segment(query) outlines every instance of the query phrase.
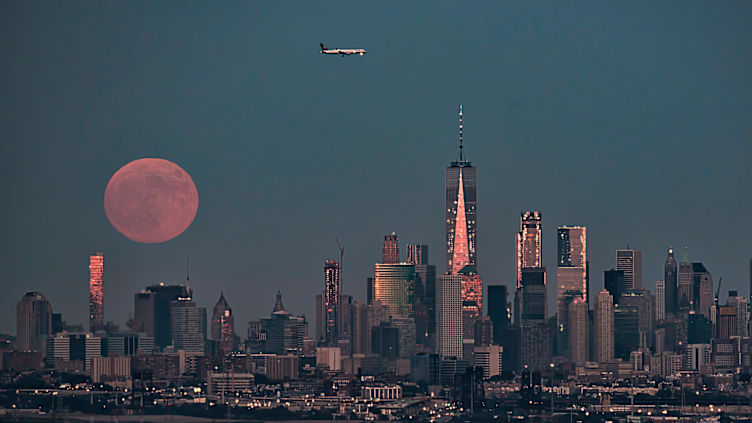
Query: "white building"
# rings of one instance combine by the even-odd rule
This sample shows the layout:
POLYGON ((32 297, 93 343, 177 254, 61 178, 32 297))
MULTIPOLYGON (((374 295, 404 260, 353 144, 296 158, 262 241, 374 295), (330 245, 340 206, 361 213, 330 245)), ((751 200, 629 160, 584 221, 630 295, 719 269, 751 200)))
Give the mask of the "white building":
POLYGON ((339 347, 319 347, 316 351, 316 365, 324 365, 328 367, 332 371, 341 371, 341 352, 339 347))
POLYGON ((503 347, 495 345, 491 345, 489 346, 476 346, 474 349, 475 366, 480 366, 483 370, 483 377, 486 379, 500 374, 502 370, 502 361, 503 347))
POLYGON ((711 363, 711 344, 687 344, 684 352, 683 359, 683 370, 690 370, 699 371, 702 365, 711 363))
POLYGON ((437 353, 443 357, 455 357, 462 360, 462 347, 463 343, 462 324, 462 278, 458 275, 441 275, 437 277, 436 286, 436 325, 437 353))

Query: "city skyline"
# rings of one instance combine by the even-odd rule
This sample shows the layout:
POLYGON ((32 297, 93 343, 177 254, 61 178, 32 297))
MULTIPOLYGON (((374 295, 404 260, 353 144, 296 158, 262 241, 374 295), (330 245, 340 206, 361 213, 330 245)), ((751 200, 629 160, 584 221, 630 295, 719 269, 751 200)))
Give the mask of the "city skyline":
MULTIPOLYGON (((513 292, 515 262, 511 238, 519 229, 519 212, 539 209, 544 215, 543 264, 549 268, 549 285, 555 285, 556 226, 570 224, 587 225, 592 293, 602 288, 602 272, 613 267, 614 251, 629 244, 643 252, 643 280, 647 288, 662 278, 666 247, 673 244, 679 260, 683 246, 715 276, 724 276, 724 287, 748 293, 751 224, 742 219, 734 232, 717 231, 721 208, 748 213, 752 200, 743 193, 750 175, 743 158, 750 156, 751 122, 738 112, 750 109, 749 82, 743 70, 749 55, 733 56, 716 45, 747 51, 748 12, 708 15, 697 9, 659 5, 651 13, 604 4, 596 18, 580 5, 533 12, 512 4, 494 12, 438 4, 432 15, 414 23, 418 8, 372 15, 365 5, 340 10, 306 5, 302 9, 343 30, 330 32, 300 16, 290 17, 299 30, 290 33, 259 18, 245 5, 232 12, 215 11, 232 25, 217 27, 214 19, 161 7, 153 19, 165 32, 156 42, 143 31, 116 31, 114 15, 71 5, 57 7, 51 16, 33 18, 32 8, 19 4, 0 18, 24 40, 2 45, 1 54, 8 60, 6 93, 1 102, 9 147, 0 167, 10 198, 2 220, 4 309, 12 309, 25 291, 41 291, 66 320, 87 325, 87 254, 101 250, 107 258, 104 320, 125 321, 132 305, 117 299, 130 297, 146 285, 182 281, 185 256, 191 256, 194 302, 210 309, 220 292, 249 306, 233 310, 238 323, 258 318, 280 287, 289 309, 314 317, 312 296, 320 290, 321 260, 338 256, 334 235, 347 246, 345 292, 363 300, 366 280, 380 256, 379 236, 395 231, 406 241, 430 245, 430 261, 443 273, 443 167, 457 155, 457 105, 463 103, 466 156, 479 170, 478 270, 487 284, 504 284, 513 292), (193 178, 203 201, 195 221, 183 235, 163 245, 137 245, 125 239, 105 220, 101 201, 108 178, 124 164, 139 157, 164 157, 182 166, 193 178), (334 62, 317 53, 318 38, 348 41, 370 47, 362 61, 334 62), (277 56, 263 67, 254 66, 258 57, 236 53, 268 47, 267 35, 292 55, 277 56), (206 31, 202 43, 187 42, 176 12, 206 31), (82 15, 102 29, 98 39, 80 39, 75 24, 82 15), (577 31, 606 24, 609 28, 596 43, 577 31), (357 88, 358 95, 330 91, 333 79, 357 88), (692 208, 699 192, 719 208, 692 208), (426 55, 417 56, 397 48, 407 40, 426 55), (490 42, 504 55, 474 55, 490 42), (312 45, 315 50, 309 69, 297 67, 312 45), (582 188, 561 196, 560 180, 582 188), (420 70, 417 74, 394 71, 394 63, 420 70), (369 14, 374 26, 361 27, 354 22, 369 14), (200 60, 213 50, 220 67, 200 60), (384 201, 410 205, 410 214, 402 207, 384 207, 384 201), (90 81, 77 79, 81 69, 92 70, 90 81), (494 18, 495 25, 463 25, 494 18), (531 33, 531 22, 551 23, 531 33), (50 61, 61 64, 54 72, 42 64, 50 61), (456 51, 465 51, 466 62, 456 60, 456 51), (602 60, 583 69, 582 60, 602 60), (151 67, 167 86, 152 79, 151 67), (410 35, 422 32, 433 35, 426 39, 410 35), (123 84, 109 84, 117 74, 123 84), (698 30, 695 22, 712 22, 698 30), (408 33, 398 22, 410 22, 408 33)), ((144 24, 130 14, 121 24, 138 30, 144 24)), ((12 319, 0 324, 0 332, 14 333, 12 319)))

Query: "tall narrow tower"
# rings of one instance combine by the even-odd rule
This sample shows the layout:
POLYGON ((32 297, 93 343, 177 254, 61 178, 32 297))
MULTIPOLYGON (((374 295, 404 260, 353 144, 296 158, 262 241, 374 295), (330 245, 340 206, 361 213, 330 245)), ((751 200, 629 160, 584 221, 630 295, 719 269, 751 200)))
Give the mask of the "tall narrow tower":
POLYGON ((520 231, 516 236, 516 288, 520 288, 522 279, 522 268, 539 268, 543 267, 542 254, 542 216, 540 212, 536 211, 527 211, 521 214, 520 221, 520 231))
POLYGON ((104 328, 103 279, 103 264, 104 260, 103 253, 98 252, 91 255, 89 267, 90 277, 89 286, 90 284, 90 299, 89 303, 90 325, 90 331, 93 332, 104 328))
POLYGON ((469 265, 477 268, 476 259, 476 170, 469 161, 465 160, 463 149, 463 140, 462 105, 459 109, 459 147, 457 160, 450 163, 450 166, 446 168, 446 221, 446 273, 455 275, 466 266, 469 265))
POLYGON ((674 313, 678 311, 678 296, 677 273, 677 265, 672 246, 669 246, 667 258, 665 262, 664 273, 664 280, 665 306, 664 310, 666 314, 674 313))
POLYGON ((341 296, 340 289, 340 264, 333 260, 326 260, 324 264, 324 274, 325 278, 324 297, 325 324, 323 336, 327 346, 336 346, 338 342, 338 337, 340 329, 340 300, 341 296))

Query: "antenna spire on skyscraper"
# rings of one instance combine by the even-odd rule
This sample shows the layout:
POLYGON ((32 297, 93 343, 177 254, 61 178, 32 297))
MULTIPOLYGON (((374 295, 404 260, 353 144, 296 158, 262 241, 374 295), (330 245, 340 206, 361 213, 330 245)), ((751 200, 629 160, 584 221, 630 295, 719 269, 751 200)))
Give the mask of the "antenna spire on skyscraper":
POLYGON ((459 156, 458 161, 460 162, 464 162, 463 145, 463 113, 462 106, 460 103, 459 108, 459 156))
POLYGON ((190 257, 186 256, 186 286, 189 287, 190 278, 189 273, 189 258, 190 257))

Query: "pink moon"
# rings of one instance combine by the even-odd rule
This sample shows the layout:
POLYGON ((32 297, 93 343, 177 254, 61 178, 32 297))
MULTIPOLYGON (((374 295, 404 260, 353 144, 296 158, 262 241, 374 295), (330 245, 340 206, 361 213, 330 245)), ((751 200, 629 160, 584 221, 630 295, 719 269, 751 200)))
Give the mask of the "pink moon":
POLYGON ((198 207, 198 192, 190 175, 179 166, 167 160, 156 158, 145 158, 132 161, 120 168, 110 179, 105 190, 104 205, 106 216, 115 229, 132 241, 143 243, 163 243, 180 235, 190 226, 196 215, 198 207))

